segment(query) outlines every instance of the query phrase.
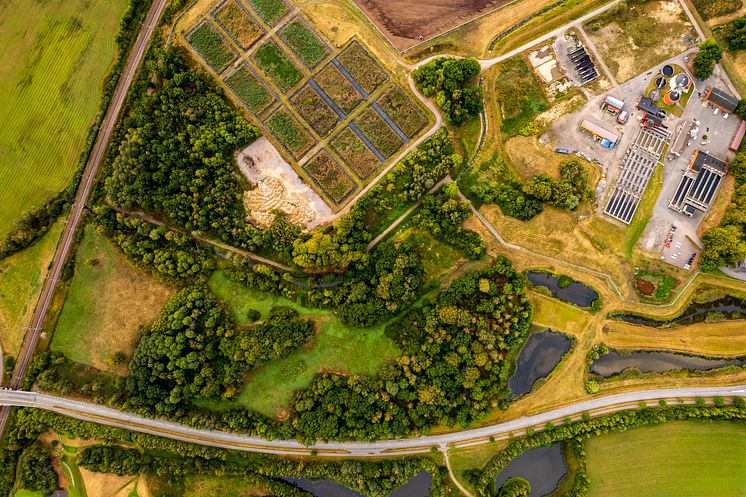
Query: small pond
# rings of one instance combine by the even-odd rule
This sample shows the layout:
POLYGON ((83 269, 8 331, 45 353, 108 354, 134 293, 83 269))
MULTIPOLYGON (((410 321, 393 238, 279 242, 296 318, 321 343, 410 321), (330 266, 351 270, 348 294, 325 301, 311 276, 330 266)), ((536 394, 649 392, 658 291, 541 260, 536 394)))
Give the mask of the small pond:
POLYGON ((542 286, 547 288, 551 291, 552 296, 566 302, 585 308, 589 308, 598 297, 597 292, 591 288, 581 283, 574 281, 566 288, 559 288, 559 277, 541 272, 527 271, 526 275, 531 284, 535 286, 542 286))
POLYGON ((571 348, 571 339, 563 333, 549 331, 535 332, 530 336, 520 352, 516 364, 516 368, 508 383, 512 399, 520 397, 530 392, 534 383, 538 380, 545 377, 551 373, 562 358, 571 348))
POLYGON ((652 319, 632 314, 617 313, 611 315, 612 318, 619 319, 626 322, 652 327, 659 327, 665 325, 687 325, 705 321, 709 313, 714 312, 723 313, 726 319, 742 319, 746 313, 746 301, 732 296, 728 296, 711 302, 703 303, 692 303, 685 309, 681 315, 668 321, 652 319))
POLYGON ((635 368, 642 372, 662 372, 685 369, 703 371, 736 365, 742 365, 746 362, 741 359, 712 359, 703 357, 689 356, 668 352, 652 352, 640 351, 622 355, 617 352, 611 352, 604 354, 591 365, 591 372, 606 377, 620 373, 629 368, 635 368))
MULTIPOLYGON (((313 480, 303 477, 283 477, 282 480, 295 486, 317 497, 365 497, 364 495, 357 492, 330 479, 317 480, 313 480)), ((426 471, 422 471, 406 483, 390 494, 390 497, 429 497, 432 485, 432 475, 426 471)))
POLYGON ((496 478, 495 487, 497 491, 502 484, 510 478, 518 476, 527 480, 531 486, 529 497, 543 497, 550 494, 556 489, 563 478, 568 472, 564 459, 561 444, 557 444, 546 447, 531 449, 526 451, 512 460, 496 478))

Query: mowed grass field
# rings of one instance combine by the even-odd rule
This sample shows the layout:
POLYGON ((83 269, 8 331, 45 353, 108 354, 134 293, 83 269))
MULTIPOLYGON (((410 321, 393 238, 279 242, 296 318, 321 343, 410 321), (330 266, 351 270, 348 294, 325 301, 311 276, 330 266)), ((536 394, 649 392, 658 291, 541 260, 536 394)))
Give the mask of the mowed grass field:
POLYGON ((170 288, 130 265, 126 258, 111 242, 88 225, 76 256, 76 267, 74 276, 57 323, 52 342, 52 349, 61 352, 74 361, 117 373, 126 373, 126 365, 112 366, 111 361, 116 352, 124 352, 128 359, 139 338, 139 328, 152 322, 176 289, 170 288))
POLYGON ((127 0, 52 0, 41 2, 22 0, 0 1, 0 114, 0 197, 0 237, 5 237, 15 220, 23 213, 42 204, 53 194, 63 189, 71 179, 99 106, 102 79, 113 60, 115 49, 114 40, 127 0))
POLYGON ((591 482, 589 496, 594 497, 726 497, 746 495, 746 429, 741 423, 681 421, 655 426, 648 426, 591 438, 586 443, 588 470, 591 482))
POLYGON ((41 289, 60 236, 63 222, 59 221, 51 227, 48 233, 30 247, 12 256, 0 261, 0 342, 4 354, 10 354, 15 355, 19 350, 22 343, 26 327, 29 323, 35 302, 41 289))
POLYGON ((295 309, 303 316, 314 320, 317 325, 317 332, 310 342, 293 352, 287 358, 268 362, 250 373, 243 390, 237 398, 237 403, 271 416, 277 415, 286 407, 293 392, 308 386, 315 374, 325 371, 334 371, 355 374, 372 374, 388 360, 397 356, 399 352, 395 344, 384 335, 384 325, 367 329, 354 328, 345 325, 328 311, 303 307, 289 300, 245 287, 231 281, 222 272, 215 272, 209 281, 209 285, 214 294, 233 310, 237 324, 247 324, 246 314, 249 309, 257 309, 265 319, 272 307, 287 306, 295 309))

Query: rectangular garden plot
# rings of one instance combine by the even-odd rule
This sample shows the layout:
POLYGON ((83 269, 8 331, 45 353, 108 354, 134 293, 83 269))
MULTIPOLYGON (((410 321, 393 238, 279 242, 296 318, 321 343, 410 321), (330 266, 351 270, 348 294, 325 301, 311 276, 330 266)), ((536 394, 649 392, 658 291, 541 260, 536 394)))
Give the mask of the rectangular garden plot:
POLYGON ((220 6, 213 12, 213 16, 218 23, 224 28, 237 44, 245 50, 252 46, 263 34, 263 30, 243 6, 236 0, 228 0, 220 6))
POLYGON ((265 124, 272 134, 286 149, 296 160, 300 158, 315 145, 315 141, 296 119, 283 107, 268 118, 265 124))
POLYGON ((360 179, 365 180, 379 167, 381 163, 375 155, 363 142, 354 131, 347 127, 332 140, 331 146, 360 179))
POLYGON ((303 169, 319 187, 323 190, 325 194, 337 204, 341 203, 344 199, 356 189, 357 185, 336 160, 325 150, 322 150, 306 164, 303 169))
POLYGON ((314 68, 326 57, 329 51, 326 45, 300 17, 296 17, 286 26, 279 32, 279 36, 298 57, 310 68, 314 68))
POLYGON ((265 22, 271 26, 275 26, 278 22, 281 19, 289 12, 289 8, 283 0, 249 0, 249 1, 254 9, 265 22))
POLYGON ((291 102, 295 108, 308 122, 319 135, 324 136, 329 134, 339 121, 339 117, 335 111, 327 104, 314 88, 307 84, 303 87, 291 98, 291 102))
POLYGON ((222 72, 236 58, 236 54, 230 46, 209 22, 205 21, 198 26, 187 36, 187 40, 194 48, 208 65, 218 73, 222 72))
POLYGON ((292 88, 303 78, 303 74, 299 68, 295 65, 289 57, 275 42, 268 40, 261 45, 254 53, 252 57, 258 67, 274 81, 280 89, 286 92, 292 88))
POLYGON ((247 65, 243 63, 224 80, 226 84, 251 112, 257 115, 261 113, 269 107, 275 100, 275 96, 271 91, 247 65))
POLYGON ((382 94, 377 102, 380 107, 394 122, 407 137, 411 138, 426 125, 428 121, 417 106, 404 92, 399 86, 393 86, 382 94))
POLYGON ((363 97, 343 74, 332 64, 329 64, 314 77, 315 81, 321 89, 336 105, 344 114, 348 114, 363 101, 363 97))
POLYGON ((376 90, 379 87, 388 79, 388 74, 364 48, 355 40, 342 52, 338 55, 336 59, 361 87, 369 94, 376 90))
POLYGON ((356 125, 367 138, 380 154, 387 158, 394 154, 404 144, 399 136, 373 108, 369 107, 360 113, 355 121, 356 125))

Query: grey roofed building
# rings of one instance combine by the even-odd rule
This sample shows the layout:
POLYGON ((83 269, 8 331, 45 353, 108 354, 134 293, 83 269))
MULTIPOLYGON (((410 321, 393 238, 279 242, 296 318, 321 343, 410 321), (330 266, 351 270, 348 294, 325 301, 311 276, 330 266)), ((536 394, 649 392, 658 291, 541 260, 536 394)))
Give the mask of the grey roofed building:
POLYGON ((735 97, 726 92, 715 87, 711 87, 706 93, 704 99, 726 112, 734 112, 740 101, 735 97))
POLYGON ((690 167, 693 171, 698 172, 705 166, 715 169, 723 173, 727 172, 727 166, 726 162, 716 157, 710 155, 700 150, 695 150, 695 151, 690 162, 690 167))
POLYGON ((694 215, 694 209, 707 212, 714 201, 722 184, 722 180, 727 171, 727 164, 723 161, 696 149, 690 162, 690 167, 685 171, 669 204, 670 209, 690 215, 694 215))
POLYGON ((657 115, 660 110, 658 106, 654 104, 652 100, 648 97, 642 96, 637 106, 640 109, 651 114, 657 115))

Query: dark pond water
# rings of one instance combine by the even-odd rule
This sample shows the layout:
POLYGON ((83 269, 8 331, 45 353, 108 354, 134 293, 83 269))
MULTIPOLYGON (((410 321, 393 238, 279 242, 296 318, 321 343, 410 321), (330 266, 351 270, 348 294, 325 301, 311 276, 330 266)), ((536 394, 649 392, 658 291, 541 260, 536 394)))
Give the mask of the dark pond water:
POLYGON ((632 314, 612 314, 612 318, 619 319, 630 323, 653 327, 659 327, 665 324, 674 325, 687 325, 705 321, 709 313, 714 312, 719 312, 724 314, 727 319, 742 319, 746 313, 746 300, 739 299, 735 297, 728 296, 708 303, 693 303, 688 306, 681 315, 668 321, 662 320, 651 319, 632 314))
MULTIPOLYGON (((317 497, 365 497, 364 495, 350 489, 330 479, 318 480, 312 480, 302 477, 283 477, 281 479, 317 497)), ((430 493, 432 482, 432 477, 430 473, 422 471, 406 483, 390 494, 390 497, 428 497, 430 493)))
POLYGON ((543 286, 547 288, 551 291, 552 296, 580 307, 591 307, 592 303, 598 298, 597 292, 591 288, 578 282, 573 281, 567 288, 559 288, 559 277, 539 272, 532 272, 530 271, 525 274, 533 286, 543 286))
POLYGON ((621 355, 615 351, 603 355, 591 365, 591 372, 606 377, 617 374, 628 368, 635 368, 642 372, 661 372, 684 369, 704 371, 734 365, 742 365, 746 362, 741 359, 712 359, 701 357, 695 357, 667 352, 640 352, 621 355))
POLYGON ((571 347, 571 339, 563 333, 547 331, 533 333, 519 353, 516 363, 516 368, 508 383, 512 400, 530 392, 533 385, 536 381, 549 375, 571 347))
POLYGON ((518 476, 527 480, 531 486, 529 497, 543 497, 553 492, 558 486, 562 479, 568 472, 564 459, 561 445, 556 445, 528 450, 511 461, 496 478, 496 487, 498 491, 502 484, 510 478, 518 476))

